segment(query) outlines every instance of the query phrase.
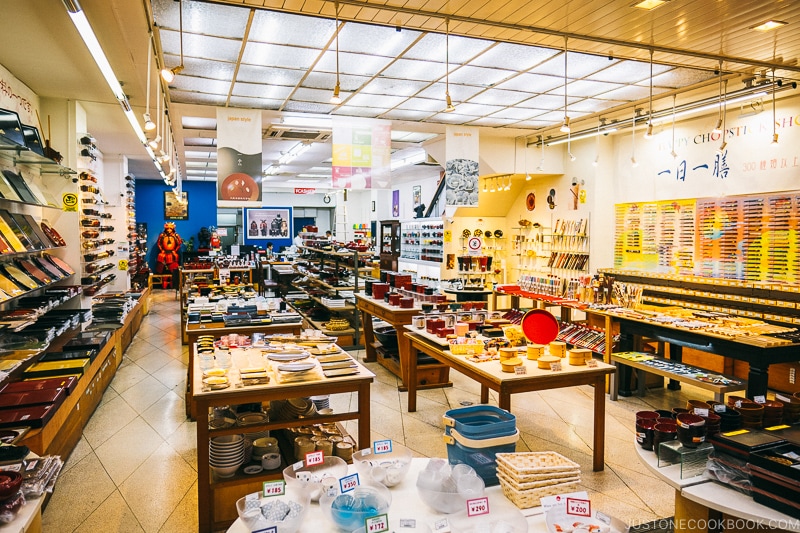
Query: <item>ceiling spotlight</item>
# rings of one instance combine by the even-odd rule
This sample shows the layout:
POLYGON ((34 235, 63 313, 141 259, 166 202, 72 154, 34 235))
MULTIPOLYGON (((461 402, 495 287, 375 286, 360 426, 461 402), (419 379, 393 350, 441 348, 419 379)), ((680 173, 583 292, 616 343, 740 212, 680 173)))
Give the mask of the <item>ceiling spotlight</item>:
POLYGON ((677 152, 673 149, 670 153, 670 154, 673 158, 677 158, 678 156, 677 152))
POLYGON ((544 159, 542 159, 536 169, 537 172, 543 172, 544 170, 544 159))
POLYGON ((162 136, 158 135, 157 136, 148 142, 149 146, 154 150, 158 148, 159 142, 161 141, 161 137, 162 136))
POLYGON ((455 111, 455 107, 452 102, 451 96, 450 96, 449 92, 446 92, 446 105, 445 112, 451 112, 455 111))
POLYGON ((511 188, 511 176, 508 176, 507 179, 506 184, 503 190, 505 191, 509 191, 511 188))
POLYGON ((340 85, 338 81, 337 80, 330 102, 332 104, 338 105, 342 103, 342 100, 340 96, 340 85))
POLYGON ((561 132, 566 133, 570 133, 571 130, 570 125, 570 117, 566 116, 565 115, 564 120, 564 121, 560 129, 561 132))
POLYGON ((774 145, 775 145, 779 144, 778 140, 779 138, 779 134, 774 132, 771 144, 774 145))
POLYGON ((531 181, 532 179, 531 175, 526 173, 526 176, 525 181, 531 181))
POLYGON ((654 128, 652 123, 649 123, 645 132, 644 137, 645 139, 649 139, 653 137, 653 130, 654 128))
POLYGON ((571 161, 573 162, 577 159, 575 155, 574 155, 570 152, 568 153, 570 160, 571 161))
POLYGON ((496 192, 496 177, 492 182, 491 188, 490 188, 489 192, 496 192))
POLYGON ((453 112, 455 109, 449 91, 449 18, 445 19, 446 25, 446 105, 445 112, 453 112))
POLYGON ((599 166, 599 153, 591 164, 595 167, 599 166))
POLYGON ((179 65, 171 69, 165 68, 161 70, 161 76, 163 80, 167 83, 173 83, 175 76, 183 70, 183 67, 179 65))
POLYGON ((340 79, 339 56, 339 31, 340 27, 339 22, 339 4, 337 0, 335 4, 336 15, 335 40, 336 50, 335 48, 336 70, 336 82, 332 96, 330 100, 330 104, 338 105, 342 103, 342 100, 340 96, 340 79))
POLYGON ((167 83, 172 83, 176 75, 184 69, 184 64, 183 45, 182 0, 179 0, 179 25, 180 47, 180 64, 177 66, 170 69, 165 67, 160 72, 162 79, 167 83))
POLYGON ((148 131, 152 131, 156 128, 156 124, 153 122, 149 113, 145 113, 143 114, 144 122, 144 129, 148 131))
POLYGON ((725 141, 723 141, 719 147, 717 151, 719 155, 723 154, 727 146, 727 142, 725 141))
POLYGON ((486 193, 487 191, 488 193, 487 179, 484 179, 484 184, 482 192, 486 193))
POLYGON ((166 153, 163 151, 161 151, 161 154, 159 158, 158 158, 162 163, 166 162, 170 160, 170 156, 166 153))
POLYGON ((632 156, 631 159, 631 164, 634 168, 638 166, 638 162, 636 160, 634 156, 632 156))
POLYGON ((719 118, 716 125, 712 131, 712 133, 717 134, 721 134, 722 132, 722 118, 719 118))

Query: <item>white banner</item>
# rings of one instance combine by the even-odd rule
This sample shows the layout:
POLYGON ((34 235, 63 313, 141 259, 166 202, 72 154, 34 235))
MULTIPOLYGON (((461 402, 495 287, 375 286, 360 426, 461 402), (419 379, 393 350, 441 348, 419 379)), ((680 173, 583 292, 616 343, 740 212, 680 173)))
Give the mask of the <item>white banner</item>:
POLYGON ((332 187, 337 188, 386 188, 390 187, 391 161, 391 121, 348 117, 333 117, 332 151, 332 187))
POLYGON ((479 149, 479 131, 476 127, 446 126, 446 156, 445 175, 446 185, 445 192, 445 206, 478 207, 478 191, 479 171, 478 167, 479 149))
POLYGON ((217 108, 217 137, 218 141, 217 160, 218 175, 217 184, 218 193, 217 204, 223 207, 258 207, 262 205, 262 128, 261 111, 229 108, 217 108))

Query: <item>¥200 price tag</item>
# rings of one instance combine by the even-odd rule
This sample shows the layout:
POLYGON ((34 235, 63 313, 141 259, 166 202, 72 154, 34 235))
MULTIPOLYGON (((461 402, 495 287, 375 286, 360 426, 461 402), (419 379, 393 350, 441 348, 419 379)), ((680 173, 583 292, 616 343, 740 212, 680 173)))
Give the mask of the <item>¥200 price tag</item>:
POLYGON ((575 498, 566 498, 566 510, 567 514, 572 515, 588 517, 591 517, 591 505, 590 500, 579 499, 575 498))
POLYGON ((358 473, 352 474, 339 479, 340 485, 340 490, 342 494, 354 490, 360 483, 358 473))
POLYGON ((310 452, 305 455, 305 464, 307 467, 316 465, 324 463, 324 459, 323 450, 318 450, 320 451, 310 452))
POLYGON ((467 513, 469 517, 483 515, 489 513, 489 508, 488 497, 477 498, 471 499, 467 501, 467 513))
POLYGON ((281 480, 276 481, 263 482, 262 489, 262 493, 263 497, 269 497, 283 495, 285 492, 285 481, 281 480))
POLYGON ((388 517, 387 513, 373 517, 365 518, 365 528, 367 533, 376 533, 385 532, 389 531, 388 517))
POLYGON ((386 440, 375 441, 373 444, 373 453, 378 454, 390 453, 392 450, 392 441, 388 439, 386 440))

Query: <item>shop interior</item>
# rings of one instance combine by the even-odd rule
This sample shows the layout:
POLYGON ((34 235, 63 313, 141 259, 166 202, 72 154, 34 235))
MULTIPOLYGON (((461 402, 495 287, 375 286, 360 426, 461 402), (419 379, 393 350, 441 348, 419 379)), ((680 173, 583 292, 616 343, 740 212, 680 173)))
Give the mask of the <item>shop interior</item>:
POLYGON ((293 3, 262 0, 51 0, 45 3, 9 0, 0 48, 0 504, 0 530, 43 531, 299 531, 490 531, 563 531, 567 520, 593 531, 799 531, 800 362, 800 138, 799 5, 778 1, 749 5, 671 0, 628 2, 391 3, 357 0, 293 3), (592 508, 581 516, 557 495, 592 508))

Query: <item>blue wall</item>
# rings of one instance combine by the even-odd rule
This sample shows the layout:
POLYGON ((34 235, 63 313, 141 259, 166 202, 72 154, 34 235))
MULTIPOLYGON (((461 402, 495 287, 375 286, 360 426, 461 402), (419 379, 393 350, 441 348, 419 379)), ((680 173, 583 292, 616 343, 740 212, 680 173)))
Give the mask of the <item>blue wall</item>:
MULTIPOLYGON (((171 190, 162 181, 139 179, 136 183, 136 215, 137 223, 147 223, 148 264, 155 273, 157 251, 156 242, 166 221, 164 217, 164 192, 171 190)), ((201 227, 217 226, 216 186, 215 182, 183 181, 182 190, 188 192, 188 220, 175 220, 176 231, 184 241, 184 251, 186 242, 194 235, 196 251, 198 243, 197 234, 201 227)))

